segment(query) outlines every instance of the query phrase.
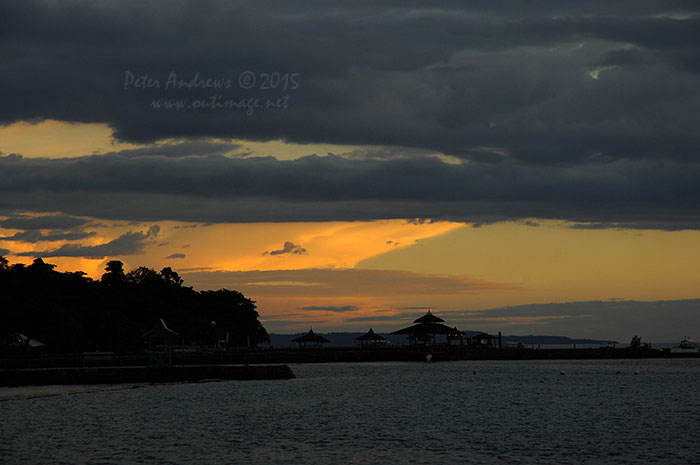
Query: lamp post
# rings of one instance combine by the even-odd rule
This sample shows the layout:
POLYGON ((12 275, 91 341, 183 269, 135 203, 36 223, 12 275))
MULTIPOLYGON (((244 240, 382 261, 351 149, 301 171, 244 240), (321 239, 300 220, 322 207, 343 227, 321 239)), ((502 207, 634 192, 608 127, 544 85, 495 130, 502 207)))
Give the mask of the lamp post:
POLYGON ((217 350, 218 348, 218 338, 216 332, 216 321, 212 320, 210 323, 210 325, 212 328, 215 340, 214 341, 214 349, 217 350))

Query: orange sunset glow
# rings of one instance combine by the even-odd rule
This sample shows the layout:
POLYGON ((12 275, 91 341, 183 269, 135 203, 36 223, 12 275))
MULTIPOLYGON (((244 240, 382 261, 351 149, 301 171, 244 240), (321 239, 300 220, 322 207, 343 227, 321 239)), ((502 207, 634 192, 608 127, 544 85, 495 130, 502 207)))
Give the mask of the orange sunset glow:
MULTIPOLYGON (((53 55, 31 67, 17 60, 0 122, 0 252, 10 263, 29 264, 38 257, 64 271, 79 270, 98 281, 111 260, 123 261, 125 269, 171 267, 194 289, 236 289, 254 301, 269 332, 342 331, 390 330, 430 307, 464 330, 623 339, 642 332, 657 340, 675 340, 700 331, 700 255, 700 166, 696 111, 698 75, 680 52, 662 58, 648 42, 611 28, 595 33, 568 23, 555 28, 560 33, 534 40, 517 26, 531 16, 467 8, 471 15, 444 9, 385 10, 381 39, 365 43, 348 32, 374 28, 367 13, 348 6, 329 30, 308 26, 301 15, 285 6, 274 15, 253 6, 247 15, 289 35, 270 52, 268 38, 243 25, 238 11, 222 4, 218 14, 239 26, 202 31, 208 54, 195 53, 166 19, 142 30, 140 20, 149 12, 121 6, 138 27, 123 53, 105 59, 108 49, 82 49, 94 39, 69 40, 73 48, 58 62, 53 55), (468 18, 490 25, 467 41, 456 27, 430 26, 450 18, 457 23, 468 18), (330 30, 351 34, 334 39, 330 30)), ((657 30, 691 29, 692 15, 663 9, 648 17, 665 24, 657 30)), ((192 13, 175 7, 163 16, 177 26, 192 13)), ((554 25, 567 15, 540 13, 554 25)), ((68 14, 59 7, 46 20, 68 14)), ((95 5, 93 13, 100 17, 109 10, 95 5)), ((536 26, 534 36, 548 34, 536 26)))

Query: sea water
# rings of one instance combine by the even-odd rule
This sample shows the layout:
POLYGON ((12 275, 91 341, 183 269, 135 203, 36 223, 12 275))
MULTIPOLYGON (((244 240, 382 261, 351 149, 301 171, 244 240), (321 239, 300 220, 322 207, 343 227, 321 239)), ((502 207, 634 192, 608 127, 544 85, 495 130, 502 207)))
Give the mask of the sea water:
POLYGON ((298 378, 284 381, 240 381, 132 386, 0 389, 0 463, 7 464, 423 464, 471 463, 582 464, 635 463, 700 464, 700 359, 677 360, 523 361, 291 365, 298 378))

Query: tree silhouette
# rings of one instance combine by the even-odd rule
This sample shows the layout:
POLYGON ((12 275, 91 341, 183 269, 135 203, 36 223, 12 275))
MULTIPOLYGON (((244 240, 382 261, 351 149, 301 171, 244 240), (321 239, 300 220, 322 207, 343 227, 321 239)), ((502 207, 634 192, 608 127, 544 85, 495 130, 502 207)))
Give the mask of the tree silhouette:
POLYGON ((255 303, 239 292, 223 289, 216 291, 197 291, 185 286, 181 277, 168 266, 159 272, 142 266, 125 273, 122 262, 115 260, 108 262, 100 281, 94 281, 81 271, 59 272, 38 257, 31 265, 16 264, 10 265, 6 259, 0 260, 0 294, 2 301, 0 308, 0 338, 16 332, 25 334, 46 344, 46 350, 57 352, 78 352, 94 350, 112 350, 120 352, 141 352, 144 348, 142 334, 150 328, 157 319, 164 318, 170 327, 179 332, 184 343, 212 344, 211 320, 217 322, 216 328, 221 338, 227 337, 229 347, 246 347, 269 341, 269 336, 258 319, 255 303))
POLYGON ((106 273, 103 274, 101 280, 102 283, 109 286, 114 285, 118 285, 122 284, 126 281, 126 277, 123 268, 123 262, 116 260, 112 260, 107 263, 105 269, 106 273))
POLYGON ((52 264, 47 264, 40 258, 36 258, 31 265, 27 266, 27 270, 31 272, 38 275, 50 276, 54 273, 56 273, 53 269, 57 266, 52 264))
POLYGON ((152 269, 144 266, 140 266, 126 274, 126 278, 129 283, 145 286, 156 286, 163 283, 163 279, 159 273, 152 269))
POLYGON ((200 291, 200 304, 207 313, 217 324, 217 330, 224 338, 228 333, 227 344, 232 347, 243 347, 252 346, 269 341, 269 335, 258 320, 259 315, 256 310, 255 302, 243 296, 240 292, 223 289, 215 291, 200 291))
POLYGON ((184 282, 182 278, 174 271, 173 271, 171 267, 166 267, 161 270, 160 274, 167 284, 176 286, 180 287, 184 282))

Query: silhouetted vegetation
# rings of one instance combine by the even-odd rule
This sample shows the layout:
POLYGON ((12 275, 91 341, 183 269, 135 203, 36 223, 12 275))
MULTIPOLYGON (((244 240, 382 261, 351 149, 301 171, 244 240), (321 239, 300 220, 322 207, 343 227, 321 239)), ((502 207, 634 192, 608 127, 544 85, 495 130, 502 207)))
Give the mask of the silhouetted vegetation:
POLYGON ((0 338, 19 332, 45 344, 44 350, 55 352, 112 351, 125 353, 142 351, 145 345, 142 335, 150 329, 158 319, 163 318, 169 327, 180 334, 179 343, 196 346, 246 347, 269 342, 269 336, 258 319, 255 303, 239 292, 223 289, 215 291, 197 291, 185 286, 179 275, 168 266, 159 272, 142 266, 125 273, 121 261, 109 261, 100 280, 93 280, 83 272, 59 272, 38 257, 31 265, 10 264, 4 257, 0 257, 0 338))

